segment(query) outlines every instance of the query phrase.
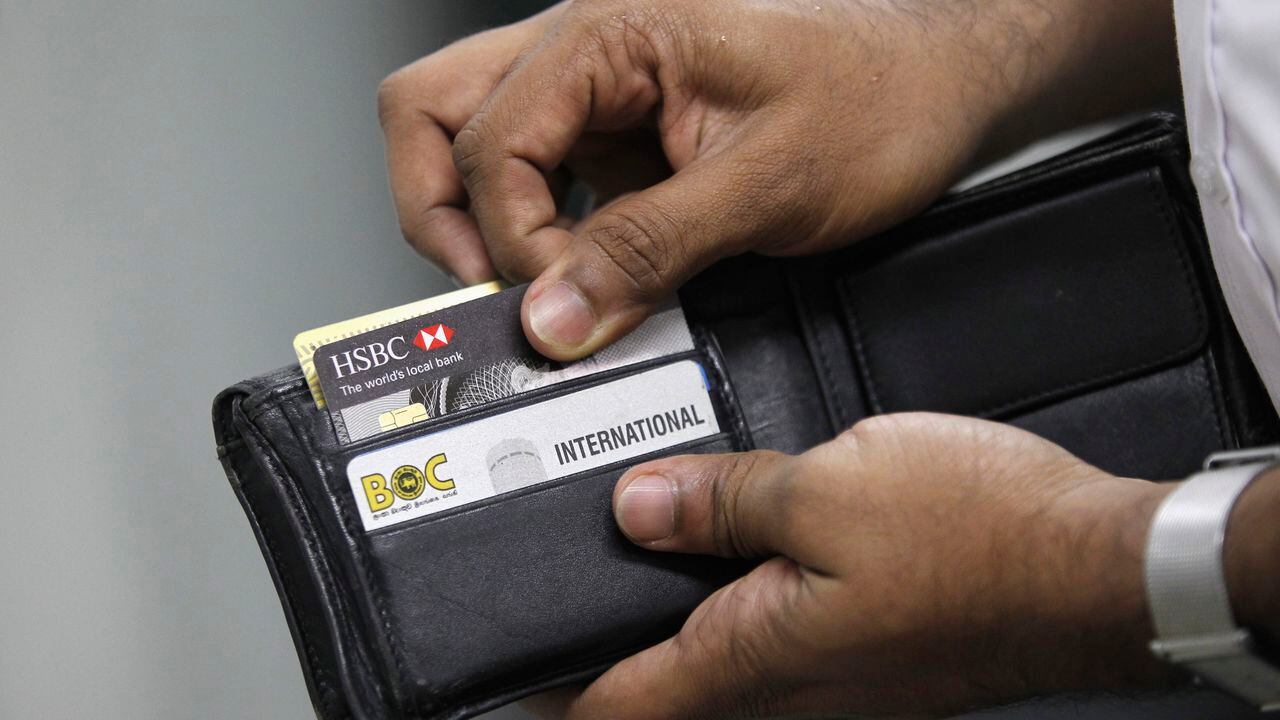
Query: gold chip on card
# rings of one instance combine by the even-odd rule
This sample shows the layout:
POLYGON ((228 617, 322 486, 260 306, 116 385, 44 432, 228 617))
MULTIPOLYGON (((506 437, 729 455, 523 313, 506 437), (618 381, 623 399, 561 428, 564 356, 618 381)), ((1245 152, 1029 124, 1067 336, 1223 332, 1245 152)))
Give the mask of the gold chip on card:
POLYGON ((407 406, 391 411, 383 413, 378 417, 380 429, 384 432, 427 419, 429 416, 425 406, 421 403, 413 403, 407 406))

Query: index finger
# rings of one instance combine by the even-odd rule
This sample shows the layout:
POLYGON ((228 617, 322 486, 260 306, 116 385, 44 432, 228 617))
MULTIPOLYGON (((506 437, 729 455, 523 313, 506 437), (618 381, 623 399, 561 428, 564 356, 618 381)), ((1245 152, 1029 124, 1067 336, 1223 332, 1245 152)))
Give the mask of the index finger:
POLYGON ((557 208, 545 177, 557 168, 587 127, 621 129, 640 124, 659 99, 659 90, 651 73, 635 65, 624 43, 611 44, 589 17, 566 18, 504 78, 473 119, 458 133, 454 143, 454 163, 460 172, 472 202, 471 208, 497 269, 512 277, 534 278, 562 251, 571 238, 570 233, 555 226, 557 208))
POLYGON ((466 283, 483 282, 496 276, 475 222, 468 212, 468 199, 463 182, 452 162, 452 142, 455 135, 477 111, 515 57, 538 38, 560 9, 554 8, 521 23, 472 36, 398 70, 381 83, 378 94, 379 118, 384 131, 389 180, 404 237, 418 252, 442 264, 466 283))

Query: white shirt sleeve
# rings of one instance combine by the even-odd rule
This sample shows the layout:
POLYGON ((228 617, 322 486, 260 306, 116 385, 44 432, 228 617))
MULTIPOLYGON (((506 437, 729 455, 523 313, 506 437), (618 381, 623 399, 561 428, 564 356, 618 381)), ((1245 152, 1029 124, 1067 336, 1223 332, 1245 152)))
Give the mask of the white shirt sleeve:
POLYGON ((1175 0, 1175 18, 1192 160, 1191 174, 1196 184, 1214 264, 1235 324, 1276 406, 1280 409, 1280 300, 1277 293, 1280 276, 1280 3, 1275 0, 1175 0))

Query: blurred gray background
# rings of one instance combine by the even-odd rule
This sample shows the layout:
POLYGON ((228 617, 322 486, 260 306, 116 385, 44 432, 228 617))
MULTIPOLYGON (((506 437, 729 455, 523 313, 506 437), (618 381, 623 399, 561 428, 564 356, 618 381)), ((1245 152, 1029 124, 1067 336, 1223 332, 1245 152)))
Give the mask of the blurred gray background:
MULTIPOLYGON (((0 720, 95 718, 143 720, 313 717, 286 625, 256 544, 215 458, 209 419, 210 399, 226 384, 292 361, 290 341, 297 331, 441 292, 451 285, 402 243, 386 187, 374 98, 377 81, 396 68, 472 31, 524 16, 543 3, 405 0, 365 3, 307 0, 262 2, 0 0, 0 312, 3 318, 0 432, 5 498, 0 504, 0 720)), ((1198 694, 1135 710, 1118 701, 1095 704, 1073 700, 976 718, 1223 717, 1238 706, 1198 694)), ((1029 156, 1042 157, 1081 139, 1079 135, 1043 144, 1029 156)), ((489 720, 525 718, 517 709, 503 709, 489 720)))
MULTIPOLYGON (((201 0, 0 0, 0 303, 4 384, 0 429, 5 498, 0 504, 0 719, 314 718, 285 623, 262 558, 214 454, 208 408, 215 393, 236 380, 290 362, 296 331, 445 291, 451 285, 401 241, 386 185, 374 90, 384 75, 468 31, 523 16, 537 3, 391 1, 372 3, 302 0, 208 2, 201 0)), ((513 710, 492 714, 507 719, 525 716, 513 710)))

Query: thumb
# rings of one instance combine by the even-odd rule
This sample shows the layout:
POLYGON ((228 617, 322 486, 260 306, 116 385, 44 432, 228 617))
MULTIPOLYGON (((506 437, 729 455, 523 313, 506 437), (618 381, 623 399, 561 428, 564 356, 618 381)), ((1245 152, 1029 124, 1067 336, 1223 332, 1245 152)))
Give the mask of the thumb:
POLYGON ((622 476, 615 487, 612 508, 621 531, 634 542, 652 550, 719 555, 723 557, 755 557, 784 554, 801 563, 817 559, 800 532, 796 532, 797 518, 806 506, 803 484, 794 481, 802 475, 796 466, 803 460, 769 450, 730 454, 673 456, 636 466, 622 476))
POLYGON ((771 230, 758 213, 766 200, 754 197, 763 188, 743 189, 733 178, 741 161, 733 150, 689 165, 670 177, 642 191, 623 196, 586 219, 529 288, 521 311, 526 335, 539 352, 562 361, 587 355, 625 335, 647 318, 654 309, 668 301, 687 279, 719 259, 744 252, 771 230))

